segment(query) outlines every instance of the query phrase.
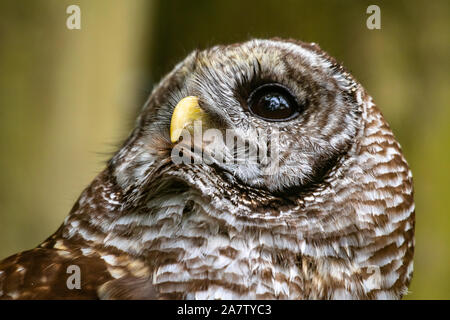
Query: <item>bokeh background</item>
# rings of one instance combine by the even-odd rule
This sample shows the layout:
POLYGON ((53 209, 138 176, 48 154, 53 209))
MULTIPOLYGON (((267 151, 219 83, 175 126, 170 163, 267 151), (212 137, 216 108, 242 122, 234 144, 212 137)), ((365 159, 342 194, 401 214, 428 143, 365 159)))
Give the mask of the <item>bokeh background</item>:
POLYGON ((71 0, 0 0, 0 259, 19 251, 33 247, 57 229, 81 191, 103 167, 105 162, 131 129, 136 115, 156 82, 191 50, 216 44, 241 41, 253 38, 285 37, 315 42, 345 65, 372 95, 392 127, 412 168, 415 182, 416 216, 416 241, 415 272, 408 299, 450 299, 450 207, 449 202, 450 122, 450 2, 446 0, 420 1, 251 1, 231 0, 217 1, 71 0), (75 3, 81 7, 81 30, 67 30, 66 25, 66 7, 75 3), (381 7, 381 30, 369 30, 366 26, 366 9, 372 3, 381 7))

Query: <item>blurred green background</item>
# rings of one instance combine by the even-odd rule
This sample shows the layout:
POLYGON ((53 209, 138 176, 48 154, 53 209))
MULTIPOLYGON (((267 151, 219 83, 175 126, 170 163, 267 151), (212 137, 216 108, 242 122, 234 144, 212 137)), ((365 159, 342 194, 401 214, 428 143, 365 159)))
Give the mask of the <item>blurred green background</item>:
POLYGON ((415 181, 416 217, 416 243, 415 270, 409 299, 450 299, 450 208, 448 199, 450 175, 450 67, 450 1, 236 1, 201 1, 85 0, 81 1, 51 0, 19 1, 0 0, 0 259, 21 250, 33 247, 57 229, 82 190, 103 167, 105 162, 132 127, 135 116, 156 82, 192 49, 245 40, 252 38, 289 37, 317 43, 344 64, 372 95, 389 122, 401 144, 412 169, 415 181), (66 7, 75 3, 81 7, 81 30, 67 30, 66 25, 66 7), (366 9, 372 3, 381 7, 381 30, 369 30, 366 26, 366 9))

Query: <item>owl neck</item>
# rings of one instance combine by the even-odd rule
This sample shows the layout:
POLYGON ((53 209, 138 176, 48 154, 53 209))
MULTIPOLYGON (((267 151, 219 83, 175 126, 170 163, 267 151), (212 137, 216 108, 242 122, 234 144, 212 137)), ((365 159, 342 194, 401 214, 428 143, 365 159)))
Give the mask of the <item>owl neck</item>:
MULTIPOLYGON (((279 228, 280 232, 296 232, 308 237, 316 228, 310 224, 312 220, 320 222, 324 215, 313 208, 312 215, 308 213, 309 202, 315 202, 308 193, 294 199, 278 197, 263 190, 257 190, 226 180, 210 170, 192 170, 183 169, 169 170, 167 174, 159 177, 157 184, 144 189, 148 193, 146 198, 139 194, 142 203, 130 205, 129 196, 117 183, 111 169, 104 169, 83 192, 60 228, 57 233, 57 237, 76 240, 89 246, 110 247, 135 255, 144 255, 149 248, 154 247, 154 239, 150 234, 159 230, 170 230, 165 235, 168 239, 175 234, 179 235, 185 224, 189 224, 190 232, 200 225, 214 226, 210 233, 205 234, 205 238, 227 230, 232 230, 236 233, 249 232, 257 232, 262 228, 270 228, 271 237, 277 236, 272 229, 279 228), (178 179, 183 175, 183 180, 178 179)), ((317 230, 323 227, 318 223, 317 230)))

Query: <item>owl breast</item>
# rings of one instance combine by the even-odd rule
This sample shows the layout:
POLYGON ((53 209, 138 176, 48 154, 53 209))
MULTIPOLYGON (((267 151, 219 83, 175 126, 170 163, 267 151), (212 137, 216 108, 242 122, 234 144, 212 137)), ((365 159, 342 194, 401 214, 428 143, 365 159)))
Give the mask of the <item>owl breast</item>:
POLYGON ((161 260, 153 274, 153 281, 162 295, 166 294, 170 297, 177 293, 188 299, 224 299, 301 298, 303 275, 297 263, 299 253, 298 238, 292 234, 292 228, 287 224, 269 220, 256 222, 245 221, 238 218, 231 212, 223 209, 222 199, 210 202, 192 192, 188 192, 177 197, 161 200, 165 208, 157 211, 154 219, 153 226, 143 233, 143 237, 152 249, 149 253, 155 261, 161 260))

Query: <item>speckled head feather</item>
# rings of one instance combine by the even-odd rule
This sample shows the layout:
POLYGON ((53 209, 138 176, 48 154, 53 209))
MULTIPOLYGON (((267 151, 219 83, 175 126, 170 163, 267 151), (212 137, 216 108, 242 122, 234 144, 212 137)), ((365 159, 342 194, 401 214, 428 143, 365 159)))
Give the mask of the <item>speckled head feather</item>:
POLYGON ((273 39, 251 41, 193 52, 155 87, 137 120, 135 129, 107 166, 83 193, 58 231, 36 249, 13 256, 0 263, 0 298, 84 298, 137 299, 181 298, 192 299, 399 299, 406 293, 413 272, 414 212, 412 176, 398 143, 380 112, 362 86, 341 66, 316 45, 292 40, 273 39), (216 161, 203 143, 191 145, 213 160, 188 163, 174 163, 172 153, 176 145, 171 141, 169 129, 174 109, 182 99, 189 96, 197 97, 205 129, 214 129, 224 134, 231 131, 249 149, 270 151, 273 156, 253 161, 234 159, 236 151, 226 143, 217 150, 223 161, 216 161), (74 291, 66 287, 68 265, 79 265, 81 269, 81 289, 74 291), (280 121, 279 114, 288 111, 293 113, 280 121))

